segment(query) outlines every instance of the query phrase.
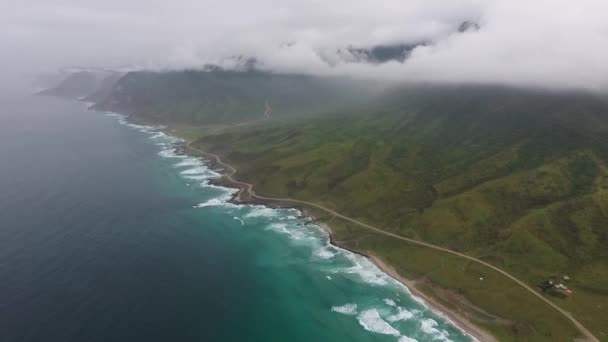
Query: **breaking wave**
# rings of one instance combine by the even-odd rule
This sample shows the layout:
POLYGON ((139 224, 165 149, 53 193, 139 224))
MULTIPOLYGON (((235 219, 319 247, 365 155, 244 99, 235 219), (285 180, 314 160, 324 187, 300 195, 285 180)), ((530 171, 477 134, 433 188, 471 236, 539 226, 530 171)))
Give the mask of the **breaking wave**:
POLYGON ((238 190, 234 189, 223 188, 226 189, 224 193, 218 197, 213 198, 195 205, 194 208, 201 208, 219 206, 232 206, 236 207, 237 205, 230 203, 230 199, 231 200, 238 190))
POLYGON ((387 320, 391 322, 404 321, 410 320, 410 319, 414 317, 413 313, 403 308, 399 307, 398 308, 398 312, 395 314, 388 317, 387 320))
POLYGON ((355 304, 344 304, 346 305, 332 307, 332 311, 335 312, 347 315, 356 315, 357 313, 357 305, 355 304))
POLYGON ((437 321, 430 318, 423 318, 420 323, 420 329, 426 334, 432 336, 433 340, 442 341, 451 341, 446 335, 447 331, 441 331, 436 328, 438 325, 437 321))
POLYGON ((344 272, 350 274, 355 274, 359 276, 363 281, 369 284, 378 286, 387 285, 391 278, 385 274, 370 261, 366 258, 362 256, 354 254, 355 253, 344 253, 347 258, 350 259, 353 264, 353 266, 347 268, 342 270, 344 272))
POLYGON ((387 322, 382 319, 380 315, 376 309, 371 309, 363 311, 358 317, 358 321, 364 329, 369 331, 380 334, 397 336, 401 336, 401 333, 387 322))

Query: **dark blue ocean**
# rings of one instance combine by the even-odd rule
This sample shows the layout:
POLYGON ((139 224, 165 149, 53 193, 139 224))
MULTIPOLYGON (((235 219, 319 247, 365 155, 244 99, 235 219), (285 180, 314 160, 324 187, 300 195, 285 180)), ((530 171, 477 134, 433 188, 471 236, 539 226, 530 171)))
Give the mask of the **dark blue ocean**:
POLYGON ((238 206, 227 203, 231 190, 207 185, 210 178, 219 176, 199 160, 173 154, 171 146, 177 141, 154 128, 130 125, 120 115, 88 111, 84 104, 56 98, 34 96, 7 91, 0 95, 0 342, 192 341, 468 341, 461 331, 430 310, 364 258, 330 246, 324 233, 293 210, 278 210, 255 206, 238 206))

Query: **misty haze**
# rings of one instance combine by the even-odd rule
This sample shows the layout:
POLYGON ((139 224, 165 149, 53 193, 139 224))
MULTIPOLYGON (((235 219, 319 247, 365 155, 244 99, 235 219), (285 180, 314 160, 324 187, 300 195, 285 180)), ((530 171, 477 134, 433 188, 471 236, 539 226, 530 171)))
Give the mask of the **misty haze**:
POLYGON ((0 3, 0 307, 0 342, 147 341, 375 341, 379 342, 444 341, 608 341, 608 19, 608 1, 435 0, 319 1, 224 0, 130 1, 25 0, 0 3))

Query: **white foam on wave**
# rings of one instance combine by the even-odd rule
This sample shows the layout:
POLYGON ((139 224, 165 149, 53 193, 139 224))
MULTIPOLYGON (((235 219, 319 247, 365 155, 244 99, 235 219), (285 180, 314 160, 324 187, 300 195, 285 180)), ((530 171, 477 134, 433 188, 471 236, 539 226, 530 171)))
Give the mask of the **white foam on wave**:
POLYGON ((217 176, 210 177, 206 177, 200 184, 202 186, 206 188, 210 188, 217 189, 224 191, 230 191, 232 195, 238 193, 239 189, 232 188, 228 188, 221 186, 210 184, 208 180, 218 178, 220 177, 220 175, 215 173, 217 176))
POLYGON ((248 218, 265 217, 276 217, 279 213, 280 212, 276 209, 260 206, 255 206, 254 208, 253 206, 251 211, 244 216, 248 218))
MULTIPOLYGON (((214 177, 209 175, 203 174, 197 174, 195 175, 181 175, 185 178, 197 181, 202 181, 207 180, 214 177)), ((206 187, 209 186, 205 183, 201 183, 201 185, 206 187)))
MULTIPOLYGON (((129 122, 127 116, 118 114, 116 117, 118 118, 118 122, 123 125, 142 132, 147 133, 159 133, 159 130, 164 129, 166 126, 161 126, 157 125, 157 126, 137 124, 129 122)), ((170 137, 165 135, 166 138, 176 142, 179 138, 174 137, 170 137)), ((114 116, 113 114, 109 116, 114 116)))
POLYGON ((398 312, 395 314, 388 317, 387 320, 390 322, 405 321, 413 318, 414 316, 415 315, 411 312, 401 307, 398 307, 398 312))
POLYGON ((399 338, 398 342, 418 342, 417 340, 404 335, 399 338))
POLYGON ((189 158, 186 158, 182 161, 173 165, 177 168, 185 167, 198 166, 202 166, 204 165, 203 162, 195 158, 187 157, 189 158))
MULTIPOLYGON (((286 224, 282 223, 271 223, 268 228, 282 233, 289 234, 289 232, 286 227, 286 224)), ((245 217, 247 217, 246 214, 245 217)))
POLYGON ((401 333, 387 322, 382 319, 376 309, 369 309, 364 311, 358 316, 358 320, 361 326, 368 331, 380 334, 397 336, 401 336, 401 333))
POLYGON ((226 203, 227 202, 219 198, 214 198, 198 204, 193 207, 196 208, 201 208, 213 206, 220 206, 226 203))
POLYGON ((300 230, 294 229, 288 229, 288 225, 284 223, 276 222, 272 223, 268 226, 271 230, 288 235, 292 240, 302 240, 311 239, 311 237, 309 236, 304 232, 300 230))
POLYGON ((344 254, 354 265, 350 267, 342 269, 343 272, 350 274, 355 274, 359 275, 362 280, 367 283, 373 285, 384 285, 388 284, 389 277, 380 270, 372 263, 366 258, 355 254, 350 252, 344 253, 344 254))
POLYGON ((420 326, 421 331, 428 335, 432 336, 433 340, 444 341, 451 341, 444 333, 436 328, 438 324, 436 321, 430 318, 426 318, 422 320, 421 319, 420 326))
POLYGON ((164 158, 170 158, 183 159, 188 158, 187 156, 183 155, 179 155, 175 153, 173 148, 166 148, 168 149, 164 149, 158 152, 158 155, 164 158))
POLYGON ((163 139, 171 140, 165 133, 161 131, 156 131, 151 137, 150 135, 150 139, 154 139, 152 140, 158 139, 165 138, 163 139))
POLYGON ((202 165, 200 165, 180 172, 180 174, 185 175, 195 175, 208 174, 210 170, 206 167, 202 165))
POLYGON ((330 259, 336 256, 335 255, 335 254, 332 247, 330 246, 325 246, 320 248, 316 251, 315 255, 322 259, 330 259))
POLYGON ((201 208, 217 206, 236 207, 238 206, 229 202, 232 198, 237 190, 236 189, 222 188, 225 189, 225 193, 218 197, 213 198, 206 201, 198 204, 193 207, 196 208, 201 208))
POLYGON ((390 306, 394 306, 392 307, 396 306, 396 302, 394 300, 387 298, 386 298, 382 301, 386 302, 384 303, 390 306))
POLYGON ((351 303, 340 306, 333 306, 331 310, 338 313, 346 315, 356 315, 357 313, 357 304, 349 304, 351 303))
POLYGON ((104 114, 107 116, 117 118, 123 118, 127 117, 125 115, 113 112, 105 112, 104 114))

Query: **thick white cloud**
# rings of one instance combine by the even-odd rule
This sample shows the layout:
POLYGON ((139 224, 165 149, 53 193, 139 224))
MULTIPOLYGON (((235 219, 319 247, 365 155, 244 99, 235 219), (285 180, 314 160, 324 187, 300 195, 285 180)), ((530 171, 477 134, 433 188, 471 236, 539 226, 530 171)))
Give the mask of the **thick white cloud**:
POLYGON ((329 1, 311 0, 177 0, 171 1, 149 0, 23 0, 0 2, 0 64, 8 70, 51 68, 68 65, 91 65, 102 66, 135 65, 151 68, 173 68, 196 67, 208 62, 226 61, 226 57, 242 55, 256 57, 267 69, 322 74, 342 74, 395 79, 446 82, 474 82, 568 88, 606 89, 608 85, 608 2, 604 0, 451 0, 333 0, 329 1), (327 63, 327 59, 336 58, 336 50, 350 46, 367 47, 381 44, 412 43, 431 40, 431 45, 416 48, 404 63, 392 62, 378 65, 355 63, 327 63), (482 26, 478 32, 456 33, 458 25, 465 20, 474 20, 482 26))

